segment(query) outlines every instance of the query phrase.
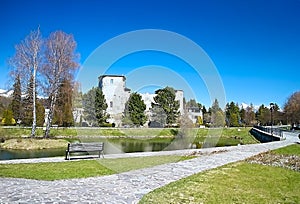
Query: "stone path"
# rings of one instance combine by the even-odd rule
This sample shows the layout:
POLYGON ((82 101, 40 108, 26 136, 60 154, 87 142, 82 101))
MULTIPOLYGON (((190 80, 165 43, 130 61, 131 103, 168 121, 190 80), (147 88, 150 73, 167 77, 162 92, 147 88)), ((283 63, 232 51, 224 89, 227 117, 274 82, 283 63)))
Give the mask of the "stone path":
MULTIPOLYGON (((233 162, 239 161, 268 150, 276 149, 294 143, 300 140, 294 134, 288 134, 286 140, 278 142, 230 147, 216 148, 196 150, 174 151, 170 152, 161 152, 158 154, 168 154, 172 153, 179 154, 197 151, 207 153, 217 151, 220 153, 211 154, 207 154, 194 159, 183 161, 176 163, 166 164, 150 168, 138 170, 107 176, 82 179, 76 179, 52 181, 41 181, 24 179, 0 178, 0 203, 119 203, 137 203, 146 194, 155 189, 163 186, 169 183, 196 173, 221 166, 233 162)), ((126 156, 132 156, 137 155, 148 156, 152 153, 141 153, 139 154, 126 154, 126 156)), ((62 158, 56 158, 55 160, 62 160, 62 158)), ((118 157, 115 155, 112 157, 118 157)))

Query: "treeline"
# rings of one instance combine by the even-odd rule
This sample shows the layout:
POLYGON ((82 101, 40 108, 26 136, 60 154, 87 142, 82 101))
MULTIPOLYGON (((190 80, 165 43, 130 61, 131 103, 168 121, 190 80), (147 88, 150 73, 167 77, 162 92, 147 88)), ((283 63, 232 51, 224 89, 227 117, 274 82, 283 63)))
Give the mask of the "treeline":
MULTIPOLYGON (((125 109, 120 119, 122 120, 122 125, 125 126, 136 127, 143 126, 148 119, 152 122, 158 123, 160 127, 171 126, 178 122, 178 118, 180 114, 179 107, 179 101, 175 100, 176 95, 174 89, 170 87, 166 87, 158 90, 154 93, 158 94, 154 97, 154 101, 151 105, 151 114, 150 116, 146 114, 146 106, 143 100, 141 95, 135 92, 131 94, 128 100, 125 105, 125 109)), ((91 89, 85 94, 83 94, 82 101, 84 112, 84 120, 91 126, 114 126, 114 124, 107 124, 110 117, 106 111, 108 106, 104 96, 100 88, 96 87, 91 89)))
MULTIPOLYGON (((155 102, 151 104, 150 114, 145 114, 146 106, 140 94, 136 93, 131 94, 125 106, 124 112, 122 116, 122 125, 132 127, 143 126, 147 120, 151 123, 155 123, 160 127, 180 126, 184 124, 190 126, 197 126, 204 125, 210 127, 221 127, 225 126, 229 127, 252 126, 257 124, 262 125, 300 124, 300 92, 296 92, 289 97, 282 111, 276 103, 272 103, 268 106, 261 104, 257 111, 253 105, 253 104, 245 108, 236 103, 232 102, 226 104, 225 109, 221 108, 217 99, 213 103, 208 109, 200 103, 198 103, 193 99, 184 102, 184 113, 180 115, 179 108, 179 102, 175 100, 175 91, 172 87, 167 87, 154 92, 157 94, 154 98, 155 102), (196 124, 192 124, 192 122, 188 116, 188 110, 191 108, 196 108, 202 111, 203 118, 197 118, 196 124)), ((92 126, 109 126, 108 121, 110 116, 106 113, 107 105, 101 89, 97 87, 92 89, 83 95, 83 99, 84 119, 92 126)))
POLYGON ((17 123, 17 124, 27 126, 32 126, 31 136, 35 137, 35 131, 37 126, 45 126, 46 128, 44 137, 49 137, 50 128, 53 123, 66 126, 70 126, 74 125, 72 110, 72 97, 73 89, 75 84, 74 79, 74 73, 79 68, 78 55, 75 51, 77 45, 72 35, 59 31, 52 32, 47 38, 43 38, 39 28, 25 37, 25 39, 15 46, 15 55, 8 60, 11 70, 10 75, 14 82, 12 99, 9 105, 5 106, 2 103, 2 124, 9 125, 17 123), (46 96, 44 99, 38 99, 38 94, 46 96), (44 110, 47 110, 46 115, 44 110))
POLYGON ((224 111, 219 107, 217 99, 215 100, 211 108, 207 110, 204 106, 202 107, 203 117, 203 123, 209 126, 223 126, 225 125, 229 127, 247 126, 258 125, 284 125, 282 124, 299 125, 300 123, 300 91, 298 91, 289 96, 282 110, 276 103, 271 103, 267 105, 261 104, 256 111, 255 107, 251 104, 247 108, 242 107, 237 103, 231 102, 226 104, 224 111))

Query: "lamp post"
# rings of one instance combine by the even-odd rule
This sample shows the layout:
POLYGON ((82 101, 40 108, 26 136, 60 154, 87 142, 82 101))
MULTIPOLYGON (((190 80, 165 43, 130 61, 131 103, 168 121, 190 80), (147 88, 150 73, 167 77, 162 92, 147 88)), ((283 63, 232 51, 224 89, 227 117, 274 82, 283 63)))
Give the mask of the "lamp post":
POLYGON ((271 133, 273 136, 273 115, 274 107, 274 103, 270 103, 270 107, 271 117, 271 133))

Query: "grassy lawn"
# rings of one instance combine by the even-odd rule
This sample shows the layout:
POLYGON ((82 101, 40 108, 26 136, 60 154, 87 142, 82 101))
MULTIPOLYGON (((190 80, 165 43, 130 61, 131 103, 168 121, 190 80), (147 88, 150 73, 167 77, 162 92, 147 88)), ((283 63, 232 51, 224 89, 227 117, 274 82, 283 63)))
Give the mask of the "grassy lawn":
POLYGON ((276 154, 287 155, 295 155, 300 156, 300 145, 298 144, 294 144, 292 145, 278 149, 271 151, 276 154))
POLYGON ((232 146, 240 144, 254 144, 259 142, 251 135, 250 136, 249 130, 252 128, 244 128, 240 127, 242 128, 238 128, 208 129, 199 129, 197 133, 197 137, 196 137, 194 142, 198 148, 202 147, 204 140, 209 148, 209 142, 213 143, 212 144, 211 146, 219 146, 217 147, 224 146, 232 146), (214 145, 214 141, 217 141, 216 145, 214 145))
MULTIPOLYGON (((244 162, 241 162, 230 164, 185 178, 153 191, 150 193, 144 196, 140 203, 300 203, 300 195, 299 191, 300 187, 300 172, 280 167, 244 162)), ((300 145, 296 144, 273 151, 268 154, 289 155, 299 155, 300 145)))
MULTIPOLYGON (((86 136, 151 136, 151 137, 155 136, 159 136, 170 137, 174 136, 178 133, 178 129, 171 129, 149 128, 94 128, 57 128, 59 129, 52 128, 50 132, 50 136, 54 137, 61 136, 69 137, 86 136)), ((31 128, 21 128, 17 127, 9 128, 0 128, 0 137, 6 138, 19 137, 29 137, 31 132, 31 128)), ((37 128, 36 133, 36 137, 42 137, 44 132, 42 128, 37 128)))
POLYGON ((251 164, 244 162, 231 164, 225 166, 198 174, 192 176, 170 184, 162 188, 157 189, 143 197, 140 203, 222 203, 300 203, 300 197, 299 191, 300 187, 300 173, 290 170, 277 167, 272 167, 255 164, 251 164))
POLYGON ((4 143, 0 143, 0 148, 6 149, 23 150, 29 150, 46 149, 55 148, 53 149, 62 148, 66 148, 68 143, 66 140, 60 139, 23 139, 19 138, 17 139, 13 139, 5 140, 5 142, 4 143))
POLYGON ((61 179, 82 178, 108 175, 144 168, 150 167, 162 164, 181 161, 182 160, 194 158, 195 157, 168 156, 155 156, 151 157, 147 157, 146 159, 143 157, 130 158, 110 159, 88 160, 81 160, 65 162, 49 163, 18 164, 0 164, 0 177, 5 177, 22 178, 42 180, 57 180, 61 179))

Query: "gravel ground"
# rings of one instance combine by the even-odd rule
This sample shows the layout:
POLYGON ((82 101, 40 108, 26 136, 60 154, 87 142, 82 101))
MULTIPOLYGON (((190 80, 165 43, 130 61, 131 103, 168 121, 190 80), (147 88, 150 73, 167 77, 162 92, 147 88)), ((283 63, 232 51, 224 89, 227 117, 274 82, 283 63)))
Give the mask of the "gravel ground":
POLYGON ((275 154, 269 151, 269 152, 262 153, 248 159, 247 158, 247 162, 251 163, 255 163, 264 165, 268 165, 273 166, 287 168, 296 171, 300 172, 300 157, 295 155, 285 155, 275 154))

